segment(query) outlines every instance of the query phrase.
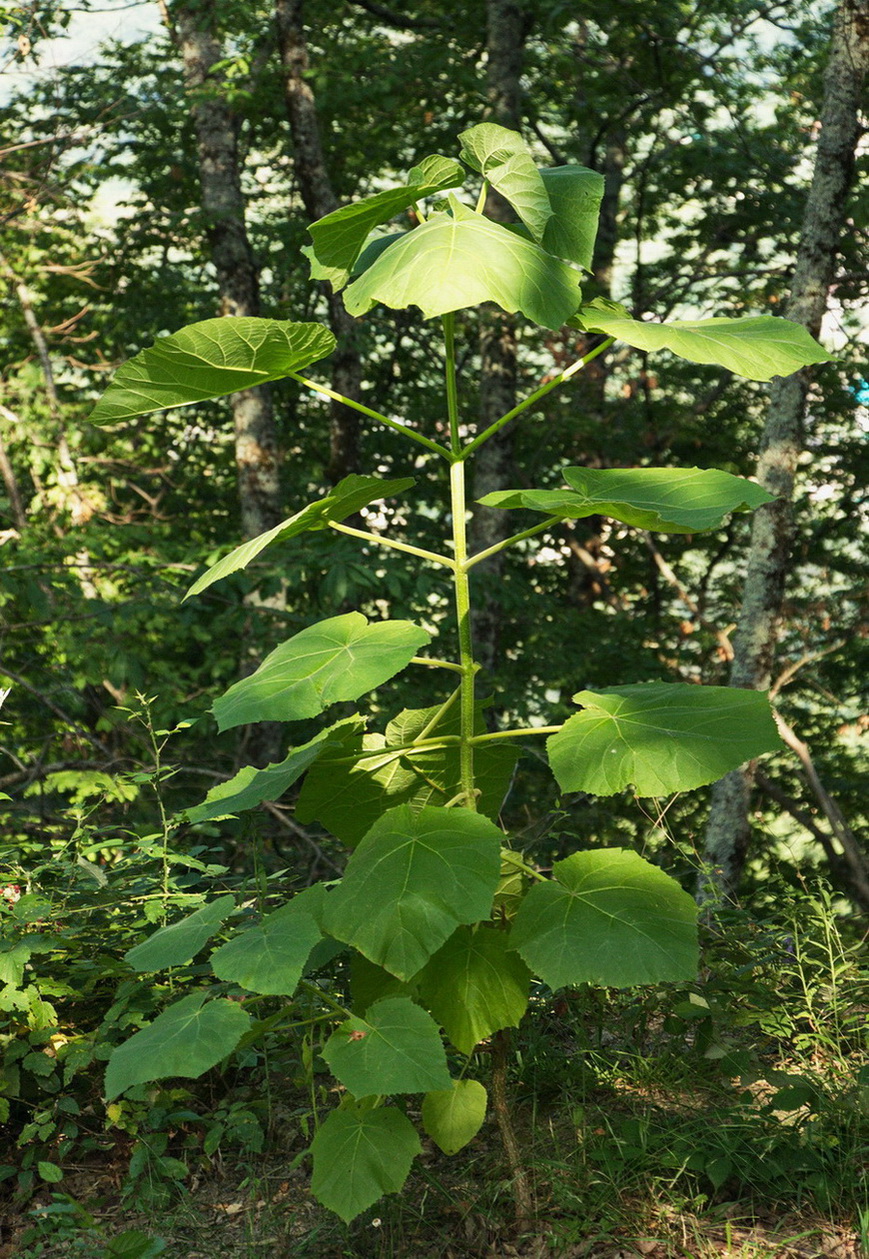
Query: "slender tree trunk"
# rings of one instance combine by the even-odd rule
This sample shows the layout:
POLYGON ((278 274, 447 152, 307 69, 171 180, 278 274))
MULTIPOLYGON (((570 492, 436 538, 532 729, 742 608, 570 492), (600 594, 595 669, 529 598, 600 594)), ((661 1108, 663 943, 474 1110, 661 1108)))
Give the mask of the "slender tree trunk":
MULTIPOLYGON (((521 91, 520 82, 528 17, 524 4, 515 0, 487 0, 487 116, 494 122, 514 130, 521 130, 521 91)), ((481 310, 480 350, 481 360, 479 423, 483 430, 515 406, 517 366, 516 330, 514 318, 492 306, 481 310)), ((475 461, 473 490, 475 499, 509 484, 513 465, 513 431, 509 424, 481 448, 475 461)), ((473 620, 477 659, 490 671, 498 658, 500 610, 497 598, 489 597, 480 600, 473 620)), ((484 550, 510 535, 509 513, 482 508, 473 517, 470 536, 472 551, 484 550)), ((496 221, 511 222, 514 216, 506 202, 491 189, 486 200, 485 213, 496 221)), ((503 551, 481 564, 478 574, 493 592, 503 567, 503 551)))
MULTIPOLYGON (((324 158, 313 91, 304 76, 309 64, 303 14, 303 0, 275 0, 275 15, 286 105, 293 139, 295 172, 306 211, 312 222, 330 213, 338 207, 324 158)), ((339 345, 332 357, 332 389, 355 401, 359 401, 361 374, 357 337, 358 323, 345 309, 341 295, 334 293, 326 284, 330 325, 339 345)), ((333 484, 349 473, 359 471, 359 414, 337 401, 331 403, 330 452, 327 476, 333 484)))
MULTIPOLYGON (((246 229, 237 140, 237 119, 223 94, 217 66, 224 55, 218 37, 214 0, 202 0, 195 4, 184 3, 163 11, 183 61, 185 81, 196 129, 201 197, 212 261, 216 269, 222 314, 232 316, 256 316, 260 312, 258 270, 246 229)), ((268 386, 257 386, 231 395, 242 535, 250 539, 274 526, 281 518, 276 429, 268 386)))
MULTIPOLYGON (((813 179, 807 202, 787 315, 817 337, 833 279, 858 137, 861 94, 869 60, 869 0, 841 0, 835 17, 813 179)), ((756 478, 777 499, 754 512, 751 546, 730 679, 731 685, 762 690, 769 688, 793 536, 792 494, 796 467, 803 444, 803 427, 811 368, 773 382, 756 478)), ((737 893, 751 837, 749 814, 754 769, 750 766, 734 771, 715 784, 703 855, 717 893, 733 898, 737 893)))

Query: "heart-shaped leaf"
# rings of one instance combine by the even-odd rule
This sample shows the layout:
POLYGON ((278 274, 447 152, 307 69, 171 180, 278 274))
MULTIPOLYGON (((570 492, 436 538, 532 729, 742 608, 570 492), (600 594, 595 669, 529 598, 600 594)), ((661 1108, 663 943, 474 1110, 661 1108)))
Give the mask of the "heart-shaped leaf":
POLYGON ((157 930, 146 940, 129 950, 124 956, 129 965, 139 972, 155 972, 171 966, 182 965, 191 960, 203 947, 222 923, 235 910, 235 897, 223 896, 199 908, 184 918, 157 930))
POLYGON ((470 1054, 478 1043, 499 1029, 519 1025, 527 1006, 531 977, 525 965, 511 948, 510 940, 504 931, 484 926, 474 929, 460 927, 429 962, 418 977, 420 999, 441 1023, 453 1045, 463 1053, 470 1054))
POLYGON ((572 698, 584 708, 546 741, 550 764, 561 789, 609 796, 633 784, 639 796, 658 796, 691 789, 714 781, 748 760, 781 747, 766 693, 736 688, 695 686, 686 684, 650 683, 580 692, 572 698))
POLYGON ((492 187, 512 205, 534 239, 541 244, 548 223, 552 216, 552 209, 544 182, 520 134, 493 123, 482 123, 460 134, 459 138, 463 145, 460 155, 462 161, 483 175, 492 187))
POLYGON ((755 483, 716 469, 594 469, 568 466, 562 471, 570 490, 509 490, 490 493, 480 500, 482 505, 499 508, 525 508, 576 520, 593 515, 604 515, 639 528, 670 533, 692 533, 715 528, 733 511, 752 510, 773 497, 755 483))
POLYGON ((319 1127, 311 1145, 313 1164, 311 1187, 316 1198, 326 1207, 348 1222, 387 1193, 398 1192, 406 1182, 413 1160, 422 1150, 418 1135, 407 1117, 397 1109, 356 1105, 333 1111, 319 1127))
POLYGON ((463 808, 424 808, 416 812, 406 804, 389 810, 371 828, 350 859, 342 881, 326 900, 325 929, 401 979, 408 979, 417 972, 460 924, 476 922, 488 916, 499 877, 502 834, 489 819, 463 808))
POLYGON ((369 623, 361 613, 355 612, 324 620, 300 632, 268 655, 255 673, 237 682, 212 707, 221 731, 251 722, 298 720, 314 716, 336 702, 354 700, 389 679, 407 665, 420 648, 431 640, 428 632, 408 622, 398 621, 369 623))
POLYGON ((428 1093, 422 1103, 422 1119, 425 1130, 445 1154, 452 1155, 467 1145, 479 1131, 484 1121, 487 1107, 487 1095, 485 1087, 476 1080, 455 1080, 449 1090, 428 1093))
POLYGON ((250 317, 221 317, 195 323, 159 340, 120 367, 90 417, 91 423, 107 423, 225 395, 288 376, 331 354, 337 343, 331 331, 317 323, 297 323, 250 317))
POLYGON ((292 995, 300 979, 312 948, 321 938, 321 932, 314 918, 308 914, 292 910, 287 906, 265 917, 260 925, 242 931, 212 954, 209 960, 215 975, 222 980, 236 983, 251 992, 268 995, 292 995))
POLYGON ((576 165, 540 169, 540 174, 553 211, 542 240, 543 247, 549 252, 591 270, 595 240, 597 235, 600 205, 604 190, 604 179, 601 174, 576 165))
POLYGON ((511 933, 511 942, 534 972, 552 989, 587 982, 610 987, 626 987, 644 983, 689 981, 696 975, 698 952, 695 902, 674 880, 630 850, 608 849, 574 854, 553 866, 553 879, 533 886, 522 903, 511 933))
POLYGON ((368 1009, 364 1017, 353 1016, 338 1027, 323 1048, 322 1055, 337 1079, 355 1096, 424 1092, 450 1088, 450 1079, 444 1048, 437 1025, 428 1013, 406 997, 398 996, 379 1001, 368 1009))

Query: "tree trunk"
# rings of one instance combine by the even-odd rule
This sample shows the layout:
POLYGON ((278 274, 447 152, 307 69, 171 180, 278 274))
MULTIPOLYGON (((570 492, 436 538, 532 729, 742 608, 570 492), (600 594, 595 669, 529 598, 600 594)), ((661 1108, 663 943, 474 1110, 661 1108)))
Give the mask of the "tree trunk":
MULTIPOLYGON (((853 175, 855 149, 859 134, 860 96, 869 61, 869 0, 841 0, 834 22, 832 46, 824 84, 824 98, 813 180, 808 196, 787 315, 817 337, 834 277, 838 245, 845 219, 845 206, 853 175)), ((803 442, 803 426, 811 368, 772 384, 757 473, 758 482, 777 498, 754 512, 751 545, 730 681, 735 686, 763 690, 769 688, 794 529, 792 507, 794 477, 803 442)), ((753 779, 753 766, 734 771, 714 785, 703 858, 708 868, 703 876, 721 896, 736 897, 751 837, 749 813, 753 779)))
MULTIPOLYGON (((527 19, 524 5, 513 0, 487 0, 487 116, 499 124, 517 131, 521 129, 521 75, 527 19)), ((481 361, 479 422, 481 431, 504 415, 516 403, 516 334, 514 317, 488 306, 481 311, 480 353, 481 361)), ((476 657, 487 670, 492 670, 498 657, 500 610, 495 593, 503 566, 503 551, 483 562, 477 572, 492 594, 478 601, 474 619, 476 657)), ((482 446, 474 463, 474 499, 509 485, 513 465, 513 431, 509 424, 482 446)), ((510 513, 483 508, 474 515, 470 531, 471 549, 476 552, 501 542, 511 531, 510 513)), ((496 221, 509 222, 515 217, 504 199, 490 189, 484 211, 496 221)))
MULTIPOLYGON (((303 17, 303 0, 275 0, 275 16, 285 99, 293 139, 295 171, 306 212, 313 222, 336 209, 338 205, 325 164, 313 92, 304 75, 308 67, 308 56, 303 17)), ((324 285, 328 302, 330 325, 339 345, 332 357, 332 387, 335 392, 359 402, 361 375, 357 336, 358 323, 345 309, 341 295, 331 291, 331 286, 324 285)), ((335 399, 331 404, 330 449, 327 477, 333 484, 350 473, 359 471, 359 415, 335 399)))
MULTIPOLYGON (((168 22, 183 61, 185 81, 196 129, 201 197, 211 258, 217 273, 221 313, 230 316, 257 316, 260 312, 258 270, 246 229, 237 144, 237 119, 221 91, 221 81, 215 67, 222 59, 213 0, 203 0, 195 5, 182 4, 173 9, 174 23, 168 22)), ((278 469, 277 440, 269 387, 257 386, 231 395, 242 536, 250 539, 276 525, 282 517, 278 469)))

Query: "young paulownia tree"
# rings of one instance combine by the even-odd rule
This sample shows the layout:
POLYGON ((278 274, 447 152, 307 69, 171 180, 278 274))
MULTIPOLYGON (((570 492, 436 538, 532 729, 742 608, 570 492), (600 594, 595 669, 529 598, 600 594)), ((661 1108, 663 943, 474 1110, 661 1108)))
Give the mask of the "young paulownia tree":
MULTIPOLYGON (((196 986, 113 1052, 105 1080, 110 1098, 143 1081, 205 1073, 258 1029, 239 993, 290 1003, 300 983, 332 1027, 320 1051, 344 1091, 312 1139, 313 1192, 346 1221, 403 1184, 421 1144, 407 1098, 427 1134, 448 1154, 472 1140, 487 1114, 487 1089, 465 1075, 476 1045, 520 1023, 534 979, 553 989, 586 983, 617 987, 692 979, 697 962, 696 905, 675 881, 632 851, 609 848, 573 853, 543 876, 515 850, 497 820, 522 740, 542 739, 560 790, 609 795, 631 786, 643 797, 692 790, 779 745, 766 695, 748 690, 653 682, 577 692, 577 712, 561 725, 487 731, 482 715, 471 627, 473 568, 488 556, 570 519, 600 514, 641 529, 687 534, 715 528, 733 511, 752 509, 770 497, 754 484, 715 469, 563 468, 564 489, 498 491, 481 500, 486 508, 537 512, 539 519, 479 554, 467 551, 466 470, 484 443, 618 339, 647 351, 663 349, 761 381, 829 358, 801 327, 773 316, 660 323, 638 321, 613 302, 582 303, 580 279, 590 264, 603 185, 600 175, 575 165, 540 170, 519 134, 487 122, 461 134, 460 160, 431 155, 410 171, 404 183, 328 214, 310 227, 311 277, 329 281, 356 317, 378 304, 401 310, 413 306, 443 325, 447 441, 349 399, 346 404, 444 462, 449 484, 449 533, 439 553, 342 523, 370 503, 411 490, 413 479, 352 475, 275 527, 214 563, 191 587, 188 598, 251 563, 269 545, 308 531, 336 531, 436 564, 452 588, 458 634, 457 658, 439 659, 426 629, 407 621, 370 621, 356 610, 328 618, 292 636, 212 705, 221 731, 258 721, 299 722, 360 698, 407 668, 440 669, 446 682, 444 700, 430 708, 399 711, 381 730, 370 730, 364 711, 331 723, 275 765, 245 768, 186 813, 191 823, 224 817, 279 798, 302 779, 297 816, 320 822, 351 850, 343 879, 307 889, 254 923, 245 918, 208 960, 216 983, 196 986), (456 312, 489 301, 549 330, 570 327, 602 335, 593 349, 471 439, 461 421, 455 344, 456 312), (344 1007, 326 982, 303 979, 339 948, 352 953, 352 1009, 344 1007), (516 223, 493 222, 482 214, 491 187, 515 209, 516 223), (418 226, 385 228, 413 207, 418 226), (479 187, 475 206, 461 192, 470 177, 479 187)), ((231 317, 201 321, 159 341, 120 368, 92 418, 105 423, 197 402, 288 376, 330 398, 332 391, 300 374, 334 350, 333 334, 320 324, 231 317)), ((155 933, 126 956, 140 973, 186 963, 197 954, 236 908, 225 895, 155 933)), ((495 1105, 514 1175, 522 1178, 501 1097, 495 1105)))

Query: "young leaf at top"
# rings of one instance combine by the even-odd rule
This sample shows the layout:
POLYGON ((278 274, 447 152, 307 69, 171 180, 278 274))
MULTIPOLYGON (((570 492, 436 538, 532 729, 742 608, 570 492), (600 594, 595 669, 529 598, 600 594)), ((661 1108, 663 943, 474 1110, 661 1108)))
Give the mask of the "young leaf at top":
POLYGON ((492 492, 479 500, 482 505, 498 508, 525 508, 576 520, 593 515, 604 515, 638 528, 669 533, 692 533, 716 528, 732 512, 753 509, 774 497, 754 483, 716 469, 613 468, 604 470, 579 467, 566 467, 561 474, 571 488, 567 490, 509 490, 492 492))
POLYGON ((542 245, 548 252, 591 270, 595 240, 597 235, 600 206, 604 190, 604 177, 600 174, 580 166, 567 165, 541 169, 540 174, 553 211, 542 240, 542 245))
POLYGON ((90 417, 91 423, 107 423, 226 395, 287 376, 290 372, 301 370, 331 354, 337 342, 331 331, 317 323, 298 323, 251 317, 219 317, 195 323, 159 340, 120 367, 90 417))
POLYGON ((312 279, 329 281, 336 292, 344 287, 372 231, 379 226, 386 223, 416 202, 434 194, 458 187, 464 182, 465 174, 457 161, 434 154, 409 171, 405 185, 389 189, 336 210, 317 221, 308 228, 313 244, 302 249, 310 258, 312 279))
POLYGON ((176 1076, 196 1078, 231 1053, 250 1026, 250 1018, 237 1002, 226 999, 207 1000, 207 993, 196 992, 167 1008, 151 1024, 114 1049, 107 1068, 105 1080, 106 1095, 110 1099, 136 1084, 176 1076))
POLYGON ((750 380, 767 381, 776 376, 787 376, 805 366, 834 360, 801 325, 780 317, 766 316, 709 319, 696 321, 674 321, 664 324, 640 321, 624 317, 593 301, 579 312, 578 321, 586 330, 603 332, 639 349, 650 351, 668 349, 684 359, 703 364, 716 364, 750 380))
POLYGON ((406 666, 421 647, 430 641, 429 633, 407 621, 368 622, 361 613, 355 612, 324 620, 300 632, 269 654, 254 673, 234 685, 214 703, 213 711, 221 731, 251 722, 298 720, 314 716, 336 702, 353 700, 383 683, 406 666))
POLYGON ((146 940, 126 952, 124 959, 138 972, 155 972, 171 966, 181 965, 191 960, 207 942, 222 923, 235 910, 235 897, 226 895, 201 907, 181 920, 159 929, 146 940))
POLYGON ((327 899, 324 924, 328 933, 358 949, 362 954, 404 980, 414 975, 460 924, 474 923, 488 915, 499 878, 502 834, 489 819, 463 808, 424 808, 417 812, 406 804, 389 810, 372 827, 349 860, 343 879, 327 899))
POLYGON ((368 1009, 364 1017, 354 1016, 339 1025, 323 1048, 322 1055, 335 1076, 356 1097, 378 1094, 413 1093, 450 1088, 450 1079, 445 1052, 437 1025, 429 1014, 406 997, 399 996, 379 1001, 368 1009))
POLYGON ((319 1127, 311 1145, 313 1164, 311 1187, 316 1199, 348 1223, 385 1194, 399 1191, 407 1179, 413 1160, 421 1151, 421 1143, 413 1125, 401 1111, 391 1108, 356 1105, 334 1110, 319 1127))
POLYGON ((430 1092, 424 1097, 422 1108, 422 1119, 425 1130, 445 1154, 450 1155, 465 1147, 479 1131, 484 1121, 487 1107, 487 1095, 485 1087, 476 1080, 453 1080, 450 1090, 430 1092))
POLYGON ((494 123, 482 123, 460 134, 459 138, 462 143, 460 157, 468 166, 482 174, 492 187, 512 205, 532 236, 538 243, 542 243, 545 231, 553 212, 544 182, 521 135, 494 123))
POLYGON ((209 959, 214 974, 221 980, 236 983, 251 992, 268 995, 293 995, 312 949, 322 937, 316 920, 305 912, 288 911, 289 907, 284 907, 266 916, 259 925, 242 931, 214 952, 209 959))
POLYGON ((386 480, 376 477, 351 474, 343 479, 320 499, 308 505, 270 530, 242 544, 209 568, 190 588, 184 596, 185 600, 203 591, 222 578, 247 566, 256 556, 273 543, 286 540, 304 532, 325 529, 330 521, 340 522, 376 500, 400 493, 416 484, 413 478, 386 480))
POLYGON ((533 886, 525 897, 511 932, 511 942, 531 968, 552 989, 587 982, 602 986, 625 987, 646 983, 690 981, 696 976, 698 952, 695 902, 672 878, 633 852, 616 848, 574 854, 553 866, 553 879, 533 886))
POLYGON ((766 693, 738 688, 659 683, 649 683, 579 692, 572 699, 584 708, 546 741, 550 764, 561 789, 606 796, 633 785, 640 796, 661 796, 711 783, 746 761, 781 747, 766 693))
POLYGON ((441 1023, 453 1045, 464 1054, 470 1054, 479 1042, 502 1028, 518 1026, 526 1010, 531 976, 526 966, 512 949, 506 932, 480 924, 475 930, 460 927, 417 976, 420 999, 441 1023))
POLYGON ((362 315, 379 302, 398 310, 416 304, 427 319, 492 300, 509 314, 520 311, 535 323, 558 330, 577 308, 581 299, 578 273, 534 243, 452 201, 453 214, 435 212, 425 223, 391 245, 345 292, 345 306, 350 314, 362 315))

